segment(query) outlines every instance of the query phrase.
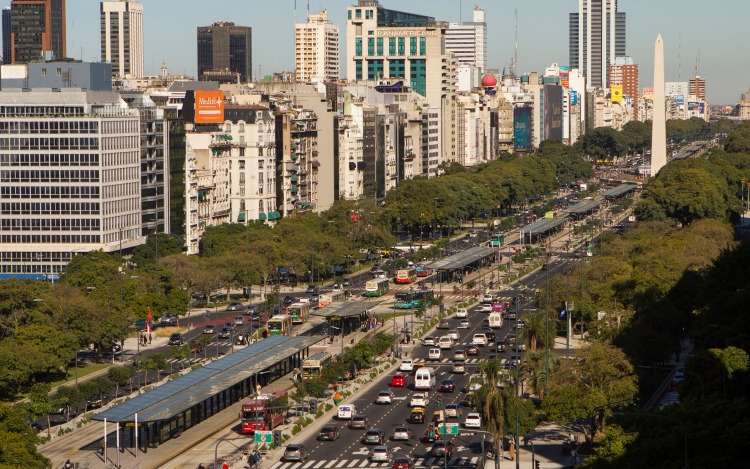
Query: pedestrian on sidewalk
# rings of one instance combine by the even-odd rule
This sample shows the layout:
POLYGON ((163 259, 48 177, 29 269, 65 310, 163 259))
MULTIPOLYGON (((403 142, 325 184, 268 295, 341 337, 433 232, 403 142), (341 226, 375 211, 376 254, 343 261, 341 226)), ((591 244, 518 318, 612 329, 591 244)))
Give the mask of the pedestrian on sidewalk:
POLYGON ((148 337, 148 344, 151 344, 152 342, 152 334, 153 333, 149 332, 148 337))
POLYGON ((103 438, 99 441, 100 450, 102 457, 105 453, 105 448, 106 446, 104 438, 103 438))

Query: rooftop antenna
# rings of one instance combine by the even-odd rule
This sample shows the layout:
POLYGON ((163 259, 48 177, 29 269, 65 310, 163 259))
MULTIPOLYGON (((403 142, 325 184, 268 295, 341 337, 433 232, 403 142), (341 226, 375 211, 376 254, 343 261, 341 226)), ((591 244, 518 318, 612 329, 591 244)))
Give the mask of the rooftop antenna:
POLYGON ((310 0, 307 0, 307 17, 306 21, 309 21, 310 17, 310 0))
POLYGON ((294 24, 296 27, 297 21, 297 2, 298 1, 294 0, 293 17, 294 24))
POLYGON ((459 0, 459 23, 462 24, 462 0, 459 0))
POLYGON ((698 54, 696 58, 695 71, 695 76, 698 77, 699 75, 699 65, 700 55, 700 51, 698 48, 698 54))
POLYGON ((678 36, 678 83, 681 79, 681 31, 678 36))
POLYGON ((515 23, 515 33, 514 56, 512 61, 511 70, 511 77, 516 78, 517 55, 518 47, 518 19, 517 8, 514 9, 515 23))

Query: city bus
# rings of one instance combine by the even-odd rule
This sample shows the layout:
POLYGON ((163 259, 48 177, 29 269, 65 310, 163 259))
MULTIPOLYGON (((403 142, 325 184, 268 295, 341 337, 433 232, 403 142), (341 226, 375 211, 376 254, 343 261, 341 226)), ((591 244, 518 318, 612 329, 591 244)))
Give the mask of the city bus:
POLYGON ((303 381, 321 376, 323 368, 332 361, 332 355, 327 352, 318 352, 304 359, 301 372, 303 381))
POLYGON ((330 292, 322 293, 319 296, 319 308, 322 308, 334 302, 341 301, 345 300, 345 295, 343 291, 334 291, 330 292))
POLYGON ((370 280, 366 282, 365 287, 365 291, 362 296, 373 297, 378 297, 384 295, 389 292, 389 287, 390 283, 389 279, 385 278, 377 278, 379 279, 370 280))
POLYGON ((428 269, 427 269, 422 265, 417 265, 415 269, 416 277, 427 277, 430 273, 428 269))
POLYGON ((489 240, 487 243, 489 248, 490 247, 499 247, 503 245, 504 243, 504 234, 502 233, 496 233, 491 235, 489 240))
POLYGON ((294 303, 287 307, 287 313, 291 316, 292 324, 301 324, 307 321, 309 317, 310 311, 310 307, 309 303, 294 303))
POLYGON ((426 290, 419 290, 404 292, 397 292, 395 296, 396 300, 394 307, 396 309, 408 309, 417 308, 423 305, 427 305, 432 300, 434 296, 433 290, 428 289, 426 290))
POLYGON ((254 434, 256 430, 261 431, 271 430, 276 427, 282 424, 284 420, 283 413, 280 409, 267 409, 269 400, 267 399, 255 399, 242 404, 241 413, 241 432, 244 434, 254 434))
POLYGON ((292 327, 292 317, 288 314, 280 314, 275 316, 274 316, 268 320, 268 335, 290 335, 292 327))
POLYGON ((412 268, 398 270, 396 275, 395 282, 397 284, 407 284, 412 283, 416 281, 416 269, 412 267, 412 268))

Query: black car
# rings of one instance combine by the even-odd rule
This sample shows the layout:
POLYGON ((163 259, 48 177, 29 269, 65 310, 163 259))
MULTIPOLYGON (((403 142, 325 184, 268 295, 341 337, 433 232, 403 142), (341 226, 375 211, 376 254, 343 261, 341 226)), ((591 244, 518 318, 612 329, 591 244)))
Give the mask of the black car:
POLYGON ((175 345, 180 346, 184 344, 185 340, 183 334, 179 333, 174 333, 170 336, 169 340, 168 345, 175 345))
POLYGON ((503 339, 496 341, 496 351, 501 353, 506 351, 507 347, 507 344, 505 340, 503 339))
POLYGON ((455 382, 450 379, 446 379, 441 382, 441 383, 439 387, 439 391, 444 392, 451 392, 451 393, 455 391, 455 382))
POLYGON ((319 293, 319 287, 315 285, 308 285, 306 291, 306 293, 319 293))
POLYGON ((373 428, 368 430, 365 434, 362 439, 362 444, 371 444, 382 445, 385 439, 385 436, 383 430, 373 428))
POLYGON ((332 441, 340 438, 340 430, 337 426, 333 425, 326 425, 321 428, 318 438, 320 440, 328 440, 332 441))
POLYGON ((496 339, 496 335, 495 332, 489 329, 486 329, 482 331, 485 335, 487 338, 488 342, 494 341, 496 339))
POLYGON ((284 307, 289 306, 297 301, 297 300, 294 296, 288 295, 286 295, 283 300, 283 305, 286 306, 284 307))
POLYGON ((452 457, 454 450, 454 446, 452 442, 444 440, 436 440, 433 445, 430 451, 429 456, 434 458, 441 457, 446 457, 450 459, 452 457))
POLYGON ((223 327, 218 336, 218 338, 223 339, 227 339, 231 338, 232 331, 233 330, 227 327, 223 327))
POLYGON ((465 351, 466 355, 472 356, 476 356, 480 354, 480 351, 478 346, 472 344, 465 346, 465 351))

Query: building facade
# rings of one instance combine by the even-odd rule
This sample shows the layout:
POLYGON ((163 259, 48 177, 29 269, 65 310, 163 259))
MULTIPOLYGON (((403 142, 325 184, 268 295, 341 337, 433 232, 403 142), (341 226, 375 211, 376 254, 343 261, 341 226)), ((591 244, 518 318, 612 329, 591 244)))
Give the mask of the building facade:
POLYGON ((61 273, 74 254, 97 250, 109 252, 142 244, 141 229, 140 140, 138 111, 127 108, 116 93, 72 91, 57 92, 41 91, 21 92, 0 93, 0 194, 0 275, 40 278, 61 273))
POLYGON ((639 78, 639 69, 638 65, 634 63, 631 57, 616 57, 613 65, 610 65, 608 74, 610 82, 610 86, 622 86, 622 93, 625 98, 630 100, 633 110, 632 120, 638 120, 638 103, 640 95, 639 78))
POLYGON ((207 72, 228 72, 232 74, 238 74, 240 82, 244 83, 252 80, 252 28, 243 26, 237 26, 231 22, 217 22, 210 26, 197 28, 197 71, 199 80, 206 80, 207 72))
POLYGON ((39 60, 43 57, 50 59, 62 59, 66 57, 66 13, 65 0, 11 0, 11 32, 12 54, 11 63, 27 63, 39 60))
POLYGON ((101 42, 101 61, 112 63, 112 73, 114 77, 120 77, 131 76, 135 78, 144 77, 143 22, 143 5, 138 1, 131 0, 129 1, 102 1, 100 6, 101 42))
POLYGON ((4 7, 0 14, 0 26, 1 34, 0 38, 2 42, 2 60, 0 60, 0 64, 12 64, 12 50, 11 27, 11 11, 10 7, 4 7))
POLYGON ((705 79, 697 75, 689 80, 689 95, 694 96, 699 99, 706 100, 706 83, 705 79))
POLYGON ((617 0, 579 0, 578 12, 569 14, 569 64, 571 68, 579 68, 586 79, 587 87, 605 88, 609 86, 607 74, 608 66, 614 63, 615 57, 626 55, 626 13, 617 11, 617 0))
POLYGON ((324 10, 319 14, 309 15, 306 23, 295 24, 295 79, 300 82, 323 81, 336 81, 339 77, 339 27, 328 20, 328 13, 324 10))
POLYGON ((476 81, 473 86, 478 86, 478 78, 487 72, 487 25, 485 17, 485 10, 475 5, 473 13, 473 22, 453 23, 450 24, 445 37, 445 47, 446 51, 454 54, 460 66, 467 65, 474 67, 476 69, 475 76, 476 81))

